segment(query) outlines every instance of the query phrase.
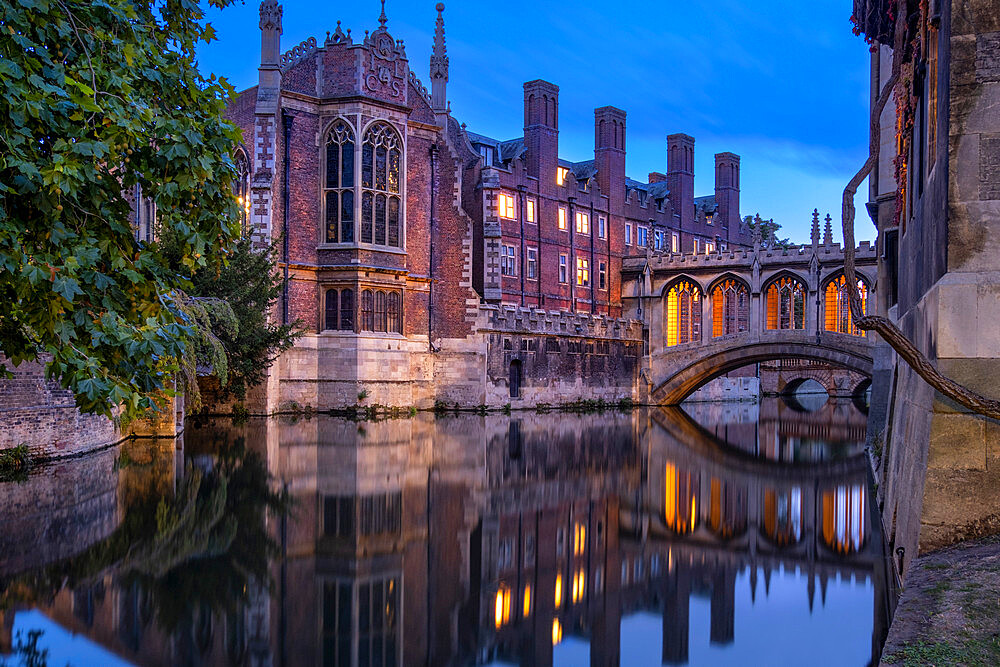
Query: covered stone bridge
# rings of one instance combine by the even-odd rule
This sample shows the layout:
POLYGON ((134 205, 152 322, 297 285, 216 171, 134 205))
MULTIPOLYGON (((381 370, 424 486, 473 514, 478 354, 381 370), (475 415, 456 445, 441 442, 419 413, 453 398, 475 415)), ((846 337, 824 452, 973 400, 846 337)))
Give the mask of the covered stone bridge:
MULTIPOLYGON (((824 243, 819 243, 818 219, 814 218, 812 245, 783 248, 763 246, 758 238, 752 249, 717 250, 707 254, 678 254, 648 250, 645 255, 623 259, 622 290, 627 317, 642 320, 647 363, 643 371, 651 402, 676 404, 709 380, 748 364, 784 359, 802 359, 841 367, 868 378, 872 372, 872 342, 854 325, 849 311, 843 267, 843 249, 830 239, 829 225, 824 243)), ((855 249, 858 284, 867 312, 874 312, 877 269, 876 251, 867 241, 855 249)))

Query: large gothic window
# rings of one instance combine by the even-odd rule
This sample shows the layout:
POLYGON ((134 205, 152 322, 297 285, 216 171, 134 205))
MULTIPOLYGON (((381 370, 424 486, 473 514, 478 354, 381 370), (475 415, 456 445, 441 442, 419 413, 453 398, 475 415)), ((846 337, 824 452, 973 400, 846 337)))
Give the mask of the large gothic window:
POLYGON ((771 283, 765 292, 766 322, 766 329, 805 329, 805 289, 802 283, 788 276, 784 276, 771 283))
POLYGON ((234 165, 236 170, 236 174, 233 184, 233 193, 240 208, 241 229, 245 235, 248 231, 250 214, 250 175, 249 162, 245 153, 241 149, 236 152, 234 159, 234 165))
POLYGON ((672 346, 701 340, 701 299, 700 290, 696 284, 686 280, 681 280, 673 285, 667 294, 664 314, 666 327, 666 346, 672 346))
POLYGON ((327 137, 324 187, 325 231, 324 241, 328 243, 354 243, 355 179, 354 171, 355 148, 353 132, 345 121, 339 120, 333 124, 327 137))
POLYGON ((365 133, 362 149, 361 189, 362 193, 360 242, 402 248, 403 243, 401 221, 400 175, 402 170, 402 144, 398 134, 385 122, 373 123, 365 133))
MULTIPOLYGON (((866 332, 854 326, 848 300, 846 277, 841 273, 838 278, 830 281, 826 286, 824 302, 825 310, 825 330, 859 336, 865 336, 866 332)), ((861 300, 861 308, 863 312, 867 312, 867 288, 862 280, 858 278, 857 285, 861 300)))
POLYGON ((749 292, 745 284, 732 279, 726 279, 717 285, 712 292, 713 320, 713 337, 741 333, 748 330, 749 310, 749 292))

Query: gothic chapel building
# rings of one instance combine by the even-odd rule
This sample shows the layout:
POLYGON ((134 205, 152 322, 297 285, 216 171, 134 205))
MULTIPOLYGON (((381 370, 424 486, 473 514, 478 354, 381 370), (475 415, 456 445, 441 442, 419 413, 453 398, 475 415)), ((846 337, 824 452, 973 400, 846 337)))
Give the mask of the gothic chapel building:
POLYGON ((247 229, 259 249, 278 242, 280 269, 288 279, 275 318, 302 323, 307 333, 273 365, 266 388, 266 411, 308 406, 322 410, 364 403, 427 407, 438 401, 468 405, 561 401, 582 398, 636 398, 642 347, 642 324, 624 319, 619 278, 622 257, 670 247, 675 252, 708 251, 749 242, 739 218, 739 157, 729 153, 717 155, 716 196, 693 198, 693 138, 671 135, 667 174, 651 174, 647 184, 625 178, 625 112, 610 106, 595 110, 595 159, 576 163, 558 158, 558 87, 540 80, 525 84, 524 137, 500 142, 469 131, 451 116, 447 100, 448 64, 444 38, 443 5, 438 3, 429 92, 411 70, 403 44, 389 33, 384 8, 377 29, 356 37, 339 25, 321 41, 311 38, 282 54, 280 47, 282 8, 275 0, 260 5, 261 55, 258 85, 239 94, 227 110, 245 138, 234 161, 245 170, 237 192, 245 204, 247 229))

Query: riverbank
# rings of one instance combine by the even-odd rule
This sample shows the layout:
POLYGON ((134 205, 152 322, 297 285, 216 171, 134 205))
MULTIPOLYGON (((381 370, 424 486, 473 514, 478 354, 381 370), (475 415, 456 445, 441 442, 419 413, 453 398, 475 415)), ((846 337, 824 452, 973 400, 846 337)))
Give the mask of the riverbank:
POLYGON ((1000 665, 1000 535, 965 542, 920 556, 913 561, 882 653, 882 665, 1000 665))

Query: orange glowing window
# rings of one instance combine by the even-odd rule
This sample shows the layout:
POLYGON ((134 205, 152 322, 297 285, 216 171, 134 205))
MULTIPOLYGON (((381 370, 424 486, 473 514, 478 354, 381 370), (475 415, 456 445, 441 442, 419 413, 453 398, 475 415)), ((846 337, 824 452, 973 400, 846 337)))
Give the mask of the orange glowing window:
POLYGON ((698 481, 691 473, 678 470, 674 464, 669 462, 665 465, 664 488, 664 520, 667 526, 676 533, 685 534, 694 530, 697 520, 697 500, 696 500, 698 481))
POLYGON ((516 219, 515 206, 515 200, 513 196, 505 193, 500 193, 499 196, 498 208, 500 217, 507 219, 516 219))
POLYGON ((822 512, 822 534, 824 543, 833 551, 843 554, 857 552, 864 546, 866 538, 866 511, 864 490, 860 484, 850 486, 840 486, 825 491, 821 494, 822 512))
POLYGON ((560 643, 562 639, 562 627, 560 622, 558 618, 553 619, 552 628, 552 642, 553 646, 554 646, 560 643))
POLYGON ((701 306, 700 291, 697 285, 686 280, 681 280, 672 286, 667 294, 664 315, 666 319, 667 347, 701 340, 701 306))
POLYGON ((507 624, 510 620, 511 604, 511 591, 509 587, 501 585, 496 594, 495 601, 495 627, 499 628, 507 624))
POLYGON ((726 279, 717 285, 711 292, 713 315, 713 337, 741 333, 748 330, 749 308, 749 292, 744 283, 731 279, 726 279))
POLYGON ((583 523, 577 522, 574 528, 574 555, 578 556, 583 554, 585 552, 586 544, 586 527, 583 523))
POLYGON ((565 181, 570 169, 563 167, 557 167, 556 178, 557 185, 561 186, 565 185, 565 181))
POLYGON ((558 212, 558 228, 561 230, 567 230, 567 209, 564 207, 559 207, 558 212))
POLYGON ((772 282, 765 292, 766 324, 766 329, 805 329, 805 290, 801 282, 786 276, 772 282))
POLYGON ((554 605, 556 609, 560 609, 563 597, 562 578, 562 574, 560 573, 556 575, 555 583, 554 596, 554 605))
POLYGON ((572 596, 572 602, 575 604, 583 599, 585 592, 585 573, 582 568, 575 573, 573 577, 571 594, 572 596))
POLYGON ((523 616, 527 617, 530 615, 532 607, 532 589, 530 584, 526 584, 524 588, 523 597, 523 616))
MULTIPOLYGON (((838 278, 830 281, 826 286, 824 302, 825 312, 825 330, 859 336, 865 336, 866 332, 854 326, 849 304, 849 300, 845 277, 842 273, 838 278)), ((857 286, 861 301, 861 312, 867 312, 867 288, 863 281, 858 279, 857 286)))

